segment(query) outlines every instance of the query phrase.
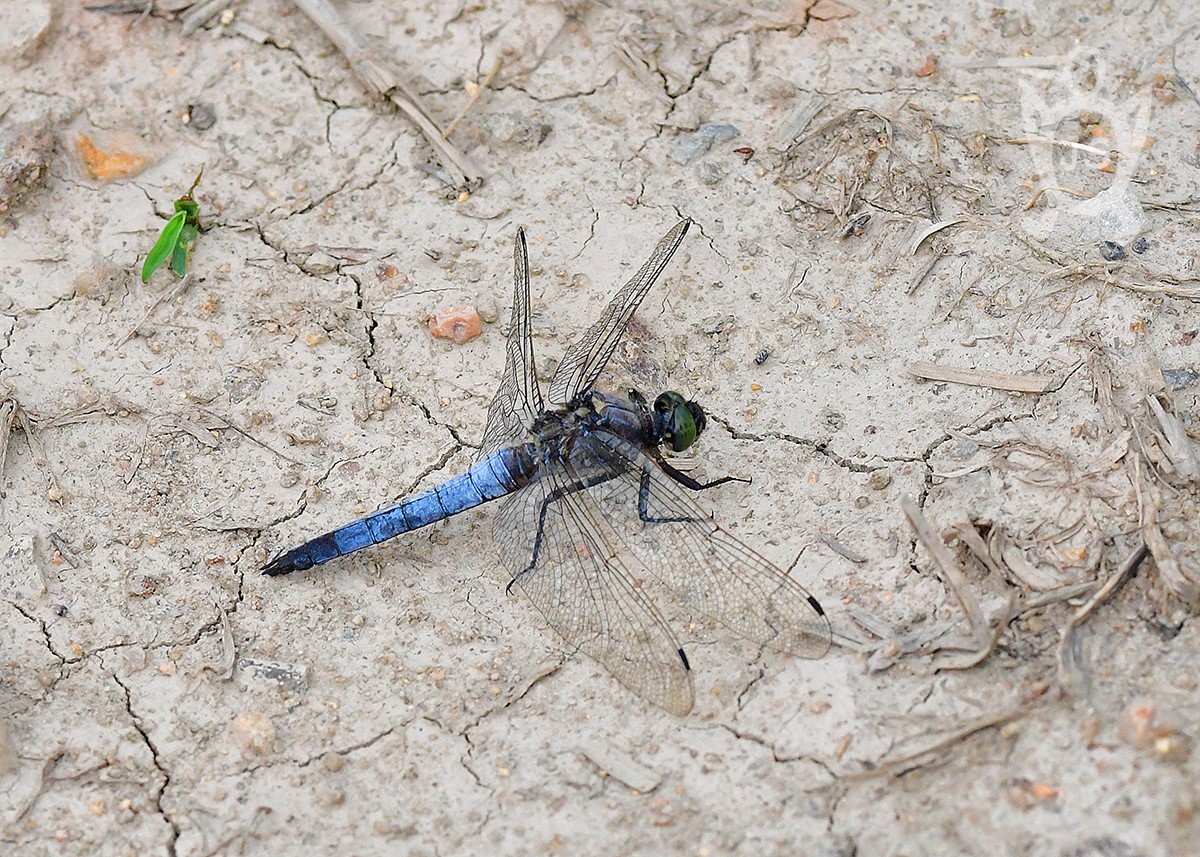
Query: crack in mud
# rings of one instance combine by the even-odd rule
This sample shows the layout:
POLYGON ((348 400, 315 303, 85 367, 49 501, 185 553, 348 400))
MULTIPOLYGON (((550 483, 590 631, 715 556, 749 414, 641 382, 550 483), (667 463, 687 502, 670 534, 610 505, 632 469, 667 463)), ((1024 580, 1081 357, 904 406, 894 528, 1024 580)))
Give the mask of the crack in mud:
POLYGON ((887 469, 887 464, 867 464, 856 462, 834 451, 830 446, 828 441, 819 441, 803 438, 784 432, 770 432, 758 434, 740 429, 718 416, 708 413, 708 420, 724 427, 733 439, 755 442, 765 442, 771 440, 781 441, 807 449, 829 460, 842 469, 857 473, 868 474, 887 469))
POLYGON ((759 746, 771 754, 773 761, 778 764, 790 764, 798 762, 808 762, 822 769, 830 778, 832 783, 838 782, 839 778, 826 762, 819 758, 809 755, 788 756, 781 754, 776 746, 759 735, 753 732, 740 730, 735 726, 728 723, 721 722, 712 727, 706 727, 706 729, 716 728, 726 731, 740 741, 745 741, 759 746))
POLYGON ((4 361, 4 352, 11 346, 13 337, 17 328, 17 315, 6 312, 0 313, 0 318, 8 319, 10 323, 3 335, 3 339, 0 342, 0 368, 7 368, 7 364, 4 361))
POLYGON ((491 87, 492 91, 501 92, 508 90, 515 90, 521 93, 532 101, 539 104, 547 104, 592 96, 614 84, 617 80, 619 75, 614 72, 609 78, 587 90, 562 93, 550 96, 537 96, 522 86, 516 83, 510 83, 497 87, 491 87))
POLYGON ((457 442, 450 447, 433 463, 427 467, 413 480, 408 488, 404 491, 402 496, 408 496, 414 492, 419 484, 429 476, 434 473, 444 469, 452 458, 465 448, 461 442, 457 442))
MULTIPOLYGON (((383 739, 392 735, 396 729, 408 725, 409 721, 393 725, 384 730, 365 739, 344 747, 326 750, 299 761, 291 762, 301 768, 307 767, 329 755, 344 757, 356 752, 370 748, 383 739)), ((264 768, 275 767, 288 762, 282 761, 277 763, 261 765, 249 770, 258 770, 264 768)))
POLYGON ((60 668, 65 664, 73 662, 55 650, 49 628, 45 622, 26 610, 14 601, 7 602, 18 612, 28 620, 38 625, 43 636, 46 647, 51 654, 58 662, 60 668))
POLYGON ((491 709, 481 716, 475 723, 463 729, 461 735, 467 746, 465 755, 460 755, 459 760, 460 765, 471 775, 477 786, 486 789, 490 794, 492 790, 487 787, 478 773, 473 766, 473 757, 475 749, 475 745, 469 736, 470 729, 477 725, 487 713, 491 713, 495 709, 491 709))
POLYGON ((367 342, 365 350, 361 357, 363 365, 371 374, 378 385, 387 389, 391 389, 372 361, 377 349, 375 337, 375 332, 378 326, 378 320, 372 311, 366 309, 362 278, 347 273, 347 276, 355 285, 356 309, 361 313, 366 321, 365 333, 367 342))
POLYGON ((741 712, 747 703, 747 697, 755 686, 765 677, 766 671, 761 662, 763 651, 760 647, 758 658, 754 662, 756 673, 745 685, 739 692, 736 699, 736 709, 741 712))
MULTIPOLYGON (((57 661, 54 674, 42 688, 43 692, 40 699, 35 698, 34 705, 39 701, 44 701, 46 696, 57 687, 57 685, 70 674, 66 667, 84 659, 83 657, 71 660, 60 654, 54 647, 51 635, 47 624, 23 608, 18 603, 11 601, 6 602, 25 618, 39 626, 47 649, 57 661)), ((21 714, 30 709, 22 709, 21 714)))
POLYGON ((176 845, 180 835, 180 827, 163 805, 163 798, 171 780, 171 775, 157 747, 143 723, 141 718, 133 709, 130 689, 114 671, 110 671, 111 677, 123 692, 125 699, 125 708, 135 728, 151 755, 155 767, 162 777, 162 784, 155 790, 154 801, 159 814, 169 825, 172 830, 166 846, 168 856, 177 857, 176 845))
POLYGON ((476 444, 472 444, 462 439, 457 430, 451 425, 439 422, 433 415, 429 407, 414 397, 410 396, 404 396, 402 401, 414 405, 422 412, 429 424, 446 430, 452 437, 457 445, 462 448, 468 448, 475 449, 479 447, 476 444))

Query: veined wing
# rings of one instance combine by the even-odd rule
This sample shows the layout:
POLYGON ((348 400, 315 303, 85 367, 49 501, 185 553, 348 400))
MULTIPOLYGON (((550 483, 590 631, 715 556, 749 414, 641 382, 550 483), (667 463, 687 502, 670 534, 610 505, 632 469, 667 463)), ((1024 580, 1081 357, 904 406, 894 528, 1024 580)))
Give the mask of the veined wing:
POLYGON ((692 608, 716 620, 743 637, 777 650, 811 658, 824 656, 831 644, 830 624, 816 599, 775 565, 719 527, 692 498, 652 460, 630 443, 608 432, 594 432, 576 442, 571 454, 597 471, 613 474, 612 479, 592 487, 589 492, 627 548, 653 575, 692 608))
POLYGON ((487 422, 477 460, 482 460, 507 443, 521 437, 527 427, 544 409, 542 397, 535 373, 530 316, 530 291, 527 246, 523 229, 518 229, 514 254, 514 294, 510 328, 507 341, 506 362, 502 379, 489 408, 487 422))
POLYGON ((603 369, 618 343, 633 313, 681 243, 691 224, 691 220, 683 220, 670 230, 659 243, 650 258, 630 281, 626 283, 609 304, 600 319, 587 330, 584 335, 569 347, 550 382, 549 397, 552 402, 562 404, 570 402, 580 391, 590 388, 603 369))
POLYGON ((692 710, 693 680, 681 649, 668 626, 636 581, 637 574, 626 563, 635 559, 617 555, 613 548, 620 544, 610 526, 597 515, 580 487, 596 475, 571 471, 561 462, 543 464, 534 480, 504 502, 492 530, 502 562, 513 575, 513 581, 542 613, 551 627, 568 643, 596 660, 632 692, 680 717, 692 710))

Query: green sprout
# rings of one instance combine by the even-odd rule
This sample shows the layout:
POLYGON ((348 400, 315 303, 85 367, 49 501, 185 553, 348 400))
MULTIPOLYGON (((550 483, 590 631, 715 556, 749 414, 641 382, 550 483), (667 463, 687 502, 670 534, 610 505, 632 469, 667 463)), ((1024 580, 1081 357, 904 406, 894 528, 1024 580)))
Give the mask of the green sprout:
POLYGON ((167 258, 171 256, 171 268, 177 276, 182 277, 186 274, 190 247, 199 235, 198 205, 192 197, 205 170, 202 166, 191 187, 185 194, 174 202, 175 213, 163 229, 158 239, 146 257, 141 276, 142 282, 146 283, 167 258))

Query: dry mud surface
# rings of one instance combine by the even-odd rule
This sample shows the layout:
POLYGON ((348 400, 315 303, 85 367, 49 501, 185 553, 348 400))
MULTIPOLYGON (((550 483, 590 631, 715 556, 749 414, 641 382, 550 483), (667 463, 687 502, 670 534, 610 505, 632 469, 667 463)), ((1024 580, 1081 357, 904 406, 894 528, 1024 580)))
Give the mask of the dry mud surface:
POLYGON ((544 2, 346 3, 345 21, 445 126, 486 177, 464 193, 410 119, 373 97, 323 32, 288 1, 232 3, 186 35, 178 2, 142 18, 32 0, 8 0, 0 81, 0 131, 5 149, 0 272, 0 850, 15 855, 432 854, 1187 855, 1200 834, 1198 557, 1200 30, 1189 2, 719 3, 544 2), (515 227, 529 230, 540 374, 681 215, 696 226, 643 307, 609 372, 614 383, 685 390, 713 413, 694 472, 752 476, 702 495, 717 520, 789 572, 823 601, 843 642, 818 662, 762 651, 699 619, 675 621, 695 669, 697 708, 682 720, 645 705, 585 657, 571 655, 525 598, 504 593, 486 507, 312 572, 268 580, 257 569, 275 551, 462 471, 471 462, 503 360, 515 227), (165 269, 143 286, 140 261, 201 165, 201 234, 182 288, 165 269), (146 159, 140 173, 100 181, 81 160, 78 136, 146 159), (484 333, 461 345, 429 335, 428 316, 460 303, 480 309, 484 333))

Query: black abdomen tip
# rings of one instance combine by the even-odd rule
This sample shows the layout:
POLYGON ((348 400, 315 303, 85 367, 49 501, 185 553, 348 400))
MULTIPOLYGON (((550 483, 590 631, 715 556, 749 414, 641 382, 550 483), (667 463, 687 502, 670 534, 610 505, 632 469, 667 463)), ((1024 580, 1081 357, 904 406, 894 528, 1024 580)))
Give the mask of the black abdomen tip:
POLYGON ((296 570, 303 570, 312 566, 312 560, 306 556, 296 556, 294 551, 288 551, 272 560, 261 569, 263 573, 270 576, 280 576, 296 570))

